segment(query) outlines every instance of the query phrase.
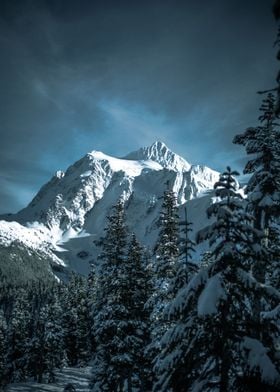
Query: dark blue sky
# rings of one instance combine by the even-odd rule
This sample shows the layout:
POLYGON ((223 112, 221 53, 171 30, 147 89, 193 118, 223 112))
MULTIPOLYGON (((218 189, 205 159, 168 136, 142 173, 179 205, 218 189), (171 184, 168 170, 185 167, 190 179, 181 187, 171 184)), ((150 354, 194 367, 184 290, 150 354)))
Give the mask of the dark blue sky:
POLYGON ((232 145, 232 136, 257 123, 260 97, 256 95, 257 90, 273 87, 277 68, 273 43, 276 33, 276 26, 271 11, 272 1, 259 0, 183 0, 115 1, 73 0, 0 0, 0 48, 1 52, 0 73, 0 212, 14 212, 26 205, 43 183, 47 181, 57 169, 64 169, 93 148, 119 157, 157 140, 163 140, 169 147, 192 163, 202 163, 220 171, 227 165, 240 169, 245 154, 241 147, 232 145))

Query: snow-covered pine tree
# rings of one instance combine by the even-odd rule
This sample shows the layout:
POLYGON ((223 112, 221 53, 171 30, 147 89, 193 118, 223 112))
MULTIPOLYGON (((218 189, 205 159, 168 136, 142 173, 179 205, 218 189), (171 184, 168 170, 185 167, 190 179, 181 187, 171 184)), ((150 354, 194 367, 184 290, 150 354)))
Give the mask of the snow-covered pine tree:
POLYGON ((94 332, 95 334, 94 327, 95 308, 97 289, 97 281, 96 266, 92 263, 91 268, 91 269, 88 275, 87 280, 87 306, 89 313, 89 320, 90 328, 89 332, 90 348, 92 354, 95 350, 95 343, 94 332))
MULTIPOLYGON (((261 116, 259 117, 260 125, 253 128, 249 128, 242 134, 235 137, 233 141, 235 143, 244 145, 248 155, 253 154, 253 158, 245 165, 244 174, 251 174, 246 190, 248 197, 248 209, 255 217, 255 227, 263 232, 265 236, 263 243, 266 252, 261 254, 255 259, 255 263, 253 267, 253 273, 256 279, 264 283, 271 274, 279 275, 279 233, 277 234, 277 223, 279 226, 280 208, 280 134, 278 121, 280 114, 276 115, 275 106, 276 105, 275 96, 270 92, 264 100, 261 106, 261 116)), ((260 313, 259 305, 256 300, 256 315, 260 313)))
POLYGON ((55 369, 61 367, 63 363, 64 357, 63 337, 62 316, 62 309, 58 299, 56 295, 54 295, 53 301, 45 307, 46 318, 45 333, 45 345, 44 350, 45 354, 45 358, 44 358, 46 366, 47 381, 51 383, 55 381, 55 369))
POLYGON ((160 226, 159 237, 155 249, 156 258, 154 264, 152 282, 153 280, 153 291, 150 298, 147 302, 147 308, 149 308, 151 313, 151 337, 152 341, 147 349, 147 354, 150 358, 150 361, 154 363, 156 357, 161 351, 161 339, 165 332, 171 325, 170 320, 166 317, 165 312, 166 308, 174 297, 174 281, 176 278, 176 273, 179 267, 179 257, 180 253, 179 242, 179 219, 176 195, 169 187, 168 183, 168 188, 164 193, 163 198, 162 209, 160 217, 160 226))
MULTIPOLYGON (((276 57, 279 62, 280 60, 280 27, 279 23, 280 17, 280 0, 275 0, 274 2, 273 9, 273 13, 275 18, 278 23, 278 31, 277 38, 275 44, 277 44, 278 48, 277 54, 276 57)), ((275 113, 276 115, 280 115, 280 70, 279 70, 276 77, 277 87, 272 90, 277 92, 276 104, 275 109, 275 113)))
POLYGON ((102 240, 102 252, 100 256, 100 264, 97 276, 96 302, 94 308, 94 333, 96 348, 94 359, 91 385, 93 391, 125 391, 140 390, 144 368, 141 368, 144 355, 145 342, 147 338, 147 328, 145 312, 143 305, 145 298, 145 285, 143 281, 144 276, 140 270, 140 247, 134 239, 130 247, 130 253, 127 257, 127 231, 124 214, 124 204, 121 200, 114 206, 112 214, 108 218, 108 223, 105 236, 102 240))
POLYGON ((225 352, 222 352, 220 371, 220 390, 234 389, 242 391, 252 391, 260 387, 267 391, 274 390, 275 386, 279 386, 280 379, 277 367, 275 344, 279 337, 278 328, 274 321, 266 320, 256 317, 256 299, 262 301, 271 311, 278 301, 279 293, 271 294, 272 288, 262 285, 262 281, 255 280, 251 275, 251 271, 255 266, 256 260, 260 260, 264 252, 261 244, 263 235, 261 231, 253 227, 255 220, 253 216, 246 211, 238 199, 240 195, 236 193, 236 187, 233 175, 238 175, 228 169, 216 185, 216 195, 221 198, 220 202, 212 205, 208 210, 209 215, 214 214, 217 218, 217 222, 214 226, 219 230, 213 231, 213 225, 205 231, 200 233, 200 240, 208 238, 210 244, 217 243, 217 233, 222 241, 216 245, 213 253, 215 260, 213 267, 217 266, 217 262, 227 262, 222 270, 223 276, 223 286, 225 290, 225 298, 221 299, 225 306, 220 318, 222 335, 225 339, 225 352), (227 330, 231 332, 233 325, 237 325, 233 330, 238 332, 231 336, 227 334, 227 330), (235 368, 232 363, 238 364, 235 368), (240 304, 244 305, 239 309, 240 304))
POLYGON ((163 340, 168 350, 166 361, 161 363, 162 376, 157 385, 159 390, 183 391, 192 390, 204 392, 217 391, 223 392, 236 391, 252 391, 261 390, 272 391, 279 387, 280 378, 275 361, 275 345, 278 335, 277 327, 269 312, 264 314, 265 324, 270 339, 257 340, 253 331, 258 328, 263 329, 263 325, 255 325, 255 319, 252 310, 256 292, 261 292, 263 297, 267 299, 266 304, 276 304, 280 295, 272 289, 261 284, 252 277, 251 270, 254 255, 260 251, 261 246, 255 243, 258 232, 252 225, 253 217, 244 211, 242 199, 237 190, 237 184, 233 176, 237 174, 228 168, 215 185, 217 201, 207 209, 208 215, 216 218, 215 222, 198 233, 198 241, 208 240, 211 246, 213 261, 209 266, 201 270, 194 276, 186 287, 180 290, 169 311, 170 317, 180 317, 176 325, 166 333, 163 340))
POLYGON ((7 355, 8 370, 7 374, 9 381, 16 382, 23 381, 26 379, 28 367, 28 350, 30 335, 29 337, 30 317, 30 305, 27 300, 27 291, 23 288, 18 288, 14 293, 15 297, 11 317, 8 324, 7 339, 7 344, 8 348, 7 355))
POLYGON ((45 329, 47 321, 47 316, 45 306, 36 310, 33 320, 32 319, 33 327, 32 335, 30 338, 28 348, 28 372, 35 382, 36 381, 42 383, 44 374, 46 370, 45 353, 45 329))
POLYGON ((64 287, 62 296, 63 308, 64 309, 62 317, 63 333, 63 342, 65 350, 66 358, 67 362, 69 366, 76 366, 78 361, 77 350, 76 352, 77 344, 77 322, 78 324, 77 315, 77 281, 76 283, 77 278, 75 274, 72 273, 68 282, 64 287))
POLYGON ((280 292, 280 235, 280 229, 279 225, 270 225, 269 232, 269 249, 266 249, 266 253, 269 257, 269 264, 267 268, 268 271, 267 276, 267 281, 275 288, 280 292))
POLYGON ((173 292, 175 296, 179 290, 189 282, 191 278, 198 269, 197 264, 193 262, 192 258, 195 250, 195 242, 190 239, 190 234, 193 230, 192 227, 193 223, 188 220, 187 207, 185 207, 184 212, 184 220, 180 221, 179 224, 181 228, 180 233, 179 246, 180 256, 178 262, 176 265, 176 271, 175 278, 171 286, 173 286, 173 292))
POLYGON ((96 392, 103 391, 121 391, 125 380, 119 367, 124 367, 120 355, 118 363, 118 356, 120 349, 121 341, 118 335, 118 329, 119 323, 118 312, 121 307, 118 302, 119 280, 119 275, 121 271, 121 265, 125 263, 127 248, 127 230, 124 218, 124 203, 120 199, 117 204, 112 208, 112 213, 107 218, 108 222, 105 231, 105 236, 100 240, 101 252, 99 256, 99 264, 96 273, 96 289, 95 300, 92 311, 94 316, 93 323, 93 334, 95 341, 95 349, 91 382, 92 390, 96 392))
POLYGON ((76 281, 77 286, 76 293, 76 309, 77 315, 76 340, 76 344, 77 360, 78 366, 85 366, 90 359, 91 355, 91 336, 90 307, 87 298, 87 281, 84 277, 78 276, 76 281))
POLYGON ((242 134, 235 136, 233 142, 237 144, 241 144, 245 146, 247 154, 254 156, 246 165, 244 170, 244 174, 251 174, 251 177, 246 188, 246 192, 248 195, 248 209, 254 214, 255 220, 255 227, 260 230, 267 231, 267 240, 269 243, 269 228, 271 224, 276 218, 280 216, 280 135, 278 118, 275 114, 275 97, 272 93, 268 93, 267 97, 263 101, 260 110, 262 114, 259 117, 260 125, 256 127, 250 127, 242 134))
POLYGON ((45 357, 45 327, 47 320, 47 316, 45 312, 45 305, 50 302, 54 294, 54 286, 48 282, 44 283, 39 281, 40 282, 33 282, 24 289, 27 291, 27 299, 30 306, 30 318, 29 335, 27 351, 28 365, 28 377, 32 377, 34 381, 43 382, 43 377, 46 370, 45 357))
MULTIPOLYGON (((175 364, 173 354, 177 349, 182 348, 182 341, 180 336, 176 335, 171 345, 169 340, 174 331, 181 328, 181 314, 172 312, 174 301, 179 291, 188 285, 188 283, 198 270, 198 268, 196 264, 192 262, 192 255, 194 251, 195 244, 189 237, 190 232, 192 232, 192 223, 188 221, 187 210, 185 207, 185 219, 179 223, 183 228, 182 232, 183 236, 179 239, 179 247, 180 255, 175 265, 175 276, 170 282, 169 292, 173 294, 170 301, 166 306, 163 317, 171 322, 167 331, 161 339, 160 344, 161 350, 156 354, 154 370, 156 376, 156 380, 153 387, 153 391, 159 391, 166 390, 166 380, 162 381, 165 377, 167 368, 174 368, 175 364)), ((183 373, 185 373, 187 369, 182 369, 183 373)))
POLYGON ((2 310, 0 308, 0 392, 2 389, 7 383, 8 382, 7 377, 7 336, 6 338, 7 330, 7 326, 6 319, 2 310))
POLYGON ((128 311, 130 315, 129 320, 131 324, 130 329, 130 336, 129 338, 131 346, 130 351, 134 363, 133 372, 133 384, 134 390, 143 391, 151 390, 151 365, 145 349, 150 342, 150 317, 149 312, 145 305, 151 294, 151 288, 150 284, 151 280, 149 269, 149 265, 145 259, 145 251, 141 246, 134 233, 132 234, 130 243, 128 248, 127 267, 122 289, 123 293, 127 293, 127 297, 128 301, 126 305, 128 311))
POLYGON ((89 361, 91 353, 90 330, 90 305, 87 297, 88 293, 87 288, 87 280, 76 274, 72 273, 68 283, 64 287, 62 299, 64 312, 62 317, 63 321, 63 328, 64 344, 67 362, 71 366, 78 366, 76 365, 84 366, 89 361))
POLYGON ((156 260, 155 270, 159 283, 162 283, 162 292, 159 296, 162 294, 164 302, 167 293, 168 283, 174 278, 176 270, 176 265, 180 253, 179 244, 179 219, 176 195, 171 189, 168 189, 164 192, 162 208, 160 219, 160 228, 159 237, 155 248, 156 260))

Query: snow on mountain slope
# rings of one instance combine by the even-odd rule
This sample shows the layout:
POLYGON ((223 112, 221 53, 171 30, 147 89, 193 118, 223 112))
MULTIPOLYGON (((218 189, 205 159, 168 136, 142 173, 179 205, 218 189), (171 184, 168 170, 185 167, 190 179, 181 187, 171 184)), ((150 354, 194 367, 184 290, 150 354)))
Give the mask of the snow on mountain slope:
MULTIPOLYGON (((135 232, 141 241, 152 248, 156 240, 158 229, 158 220, 161 207, 163 193, 167 186, 171 187, 177 195, 179 207, 193 199, 198 200, 210 199, 205 194, 218 179, 220 174, 204 166, 192 165, 181 157, 174 153, 162 142, 155 142, 149 147, 145 147, 122 158, 116 158, 97 151, 92 151, 68 168, 65 173, 60 171, 46 184, 42 188, 28 206, 18 213, 5 218, 6 220, 19 222, 22 226, 15 224, 7 229, 16 233, 16 228, 23 227, 21 237, 25 240, 27 236, 34 246, 43 246, 58 250, 62 247, 68 251, 58 255, 71 268, 86 274, 91 262, 95 261, 98 251, 93 244, 93 240, 98 240, 102 235, 110 209, 120 197, 126 201, 127 226, 135 232)), ((204 211, 198 208, 194 220, 203 224, 201 217, 204 211)), ((0 225, 0 237, 10 234, 2 234, 0 225)))
POLYGON ((53 252, 56 248, 56 244, 57 240, 51 233, 44 225, 34 225, 34 227, 27 227, 22 225, 15 221, 9 222, 0 219, 0 246, 7 247, 17 242, 28 248, 33 249, 31 250, 39 251, 47 256, 55 263, 59 265, 64 265, 61 259, 58 258, 53 252))
POLYGON ((188 171, 190 170, 191 166, 187 161, 178 155, 169 150, 167 146, 161 141, 157 141, 148 147, 143 147, 138 150, 131 153, 124 157, 125 159, 142 161, 147 160, 151 160, 156 162, 162 165, 162 167, 181 172, 188 171))
POLYGON ((68 168, 65 173, 59 171, 54 176, 47 184, 43 186, 39 192, 27 207, 12 217, 22 223, 37 221, 44 224, 49 228, 58 227, 65 231, 71 228, 77 231, 82 229, 86 213, 93 207, 96 201, 100 200, 103 196, 104 192, 112 180, 114 173, 121 173, 124 178, 136 177, 140 175, 143 170, 151 170, 155 171, 163 169, 158 163, 151 161, 145 161, 141 162, 115 158, 109 156, 97 151, 93 151, 68 168))

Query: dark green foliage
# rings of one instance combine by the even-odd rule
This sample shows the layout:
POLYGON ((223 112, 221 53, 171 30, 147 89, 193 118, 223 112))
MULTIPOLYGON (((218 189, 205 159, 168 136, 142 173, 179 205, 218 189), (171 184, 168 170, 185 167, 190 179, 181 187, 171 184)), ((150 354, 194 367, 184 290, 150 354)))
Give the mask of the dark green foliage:
POLYGON ((169 283, 169 289, 170 299, 165 308, 162 315, 164 320, 168 320, 167 329, 160 338, 159 344, 160 350, 157 351, 154 360, 154 364, 155 381, 153 387, 153 391, 160 391, 165 390, 172 385, 174 391, 180 390, 181 387, 186 388, 187 386, 186 381, 183 377, 190 377, 191 367, 183 366, 179 357, 183 355, 183 350, 187 349, 185 346, 186 340, 182 338, 183 322, 184 324, 182 312, 174 312, 174 304, 180 290, 186 287, 198 269, 197 265, 192 262, 192 254, 195 244, 189 238, 189 233, 193 230, 191 229, 192 223, 187 220, 187 211, 185 208, 185 220, 181 222, 183 236, 179 238, 180 251, 180 255, 175 265, 175 273, 174 277, 169 283), (172 370, 176 372, 176 376, 173 381, 176 379, 176 383, 169 383, 172 370))
POLYGON ((164 192, 162 210, 160 220, 160 229, 159 238, 156 247, 156 255, 157 261, 155 267, 155 272, 159 280, 160 279, 166 280, 174 278, 176 267, 175 265, 180 252, 179 247, 179 220, 177 203, 175 193, 170 190, 164 192))
POLYGON ((92 391, 122 391, 143 390, 146 375, 146 361, 144 355, 144 348, 149 338, 148 317, 144 307, 148 295, 147 276, 145 276, 142 251, 134 235, 128 246, 127 231, 124 221, 124 203, 120 201, 113 209, 112 213, 108 218, 108 225, 102 243, 101 263, 98 271, 97 282, 96 301, 94 307, 94 333, 96 348, 93 365, 92 384, 92 391))
POLYGON ((12 285, 16 286, 39 281, 53 281, 54 279, 51 269, 52 260, 45 257, 46 255, 26 247, 19 242, 15 242, 7 247, 0 244, 0 285, 12 285))
MULTIPOLYGON (((151 297, 146 305, 151 309, 151 333, 152 341, 147 350, 151 363, 154 362, 156 357, 160 354, 162 349, 161 342, 162 337, 172 323, 166 315, 166 310, 169 304, 173 299, 176 292, 176 286, 182 278, 185 280, 187 276, 179 276, 177 273, 180 268, 183 271, 184 264, 180 264, 179 260, 180 252, 179 225, 179 219, 177 203, 175 194, 172 190, 168 189, 164 192, 163 198, 162 209, 160 219, 160 228, 158 241, 155 249, 156 259, 154 263, 153 290, 151 297)), ((154 379, 159 375, 155 370, 154 379)))
POLYGON ((207 239, 211 247, 211 263, 199 271, 180 291, 168 309, 169 318, 176 321, 161 339, 162 353, 157 357, 156 369, 159 376, 154 388, 155 391, 169 390, 174 391, 194 390, 203 392, 212 391, 254 391, 244 383, 256 384, 263 390, 271 391, 279 385, 280 378, 277 369, 278 363, 275 358, 276 352, 273 342, 279 339, 278 327, 272 317, 276 317, 273 309, 280 297, 278 293, 271 288, 260 285, 250 274, 255 254, 261 253, 261 246, 255 243, 256 236, 260 234, 253 226, 253 218, 244 209, 240 194, 237 191, 237 182, 233 177, 234 173, 228 167, 226 172, 221 175, 219 182, 215 185, 217 201, 207 209, 209 216, 214 215, 215 221, 197 235, 199 241, 207 239), (254 312, 255 300, 259 295, 263 298, 269 311, 263 314, 261 319, 256 320, 254 312), (260 341, 256 333, 260 329, 263 333, 260 341))
POLYGON ((275 96, 271 93, 264 99, 260 110, 262 114, 259 116, 260 126, 248 128, 243 134, 235 136, 233 142, 245 146, 247 154, 254 156, 246 165, 244 171, 245 174, 251 174, 246 191, 248 194, 248 199, 249 203, 248 207, 255 217, 255 226, 259 229, 264 230, 268 228, 273 220, 280 215, 280 151, 279 147, 280 143, 280 136, 278 120, 278 115, 275 114, 275 96))
POLYGON ((7 348, 8 350, 7 343, 7 335, 6 337, 7 331, 7 326, 5 316, 4 317, 3 311, 0 310, 0 390, 6 384, 7 380, 7 348))
POLYGON ((63 363, 64 356, 63 345, 63 326, 61 322, 62 318, 62 309, 55 296, 54 295, 53 301, 45 307, 46 319, 45 329, 44 350, 44 357, 46 368, 47 381, 51 383, 55 381, 55 369, 61 367, 63 363))
POLYGON ((64 316, 67 312, 65 299, 71 297, 71 311, 76 314, 76 322, 73 331, 75 346, 75 356, 76 364, 82 366, 87 364, 91 356, 91 345, 87 343, 90 331, 90 322, 86 296, 87 290, 87 284, 86 279, 74 276, 70 284, 55 283, 51 281, 44 283, 33 281, 29 284, 20 286, 4 285, 0 287, 0 377, 2 385, 12 382, 25 381, 30 378, 38 382, 53 382, 55 378, 55 369, 71 363, 67 355, 72 349, 72 341, 66 338, 69 328, 64 316))
POLYGON ((154 264, 153 289, 153 293, 149 302, 149 306, 153 307, 152 317, 154 334, 153 341, 158 347, 157 339, 159 339, 168 327, 169 322, 164 316, 164 311, 169 302, 173 299, 174 295, 172 288, 177 271, 180 252, 179 243, 179 220, 177 203, 175 193, 169 189, 164 192, 162 208, 160 219, 160 230, 158 239, 155 250, 156 259, 154 264))
POLYGON ((64 330, 64 342, 67 361, 70 366, 84 365, 90 360, 91 346, 91 336, 90 332, 91 328, 90 323, 90 305, 87 298, 87 280, 77 275, 73 274, 63 294, 63 317, 62 315, 64 330))

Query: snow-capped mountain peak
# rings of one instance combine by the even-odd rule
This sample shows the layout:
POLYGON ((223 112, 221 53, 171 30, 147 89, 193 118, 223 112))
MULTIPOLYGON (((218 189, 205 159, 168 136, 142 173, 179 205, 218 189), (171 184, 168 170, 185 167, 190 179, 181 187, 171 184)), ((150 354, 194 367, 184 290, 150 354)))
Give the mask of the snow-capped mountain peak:
POLYGON ((170 150, 164 143, 160 141, 155 141, 151 146, 147 147, 143 147, 138 150, 131 153, 124 157, 125 159, 132 160, 151 160, 156 162, 160 164, 164 168, 181 172, 185 172, 190 170, 191 164, 184 159, 180 156, 170 150))
POLYGON ((103 153, 104 152, 96 151, 94 150, 88 154, 92 159, 103 162, 108 164, 113 172, 118 172, 122 171, 130 176, 136 176, 140 175, 143 169, 160 170, 162 169, 162 166, 158 163, 150 159, 146 161, 132 160, 127 159, 123 158, 116 158, 103 153))
MULTIPOLYGON (((96 255, 97 250, 93 244, 93 239, 98 240, 102 235, 111 207, 122 197, 126 204, 127 224, 136 234, 140 241, 147 246, 153 246, 156 240, 158 227, 157 222, 161 207, 162 197, 168 183, 176 195, 179 207, 199 198, 198 205, 205 199, 207 192, 219 178, 219 173, 204 166, 191 165, 184 159, 173 152, 163 142, 155 142, 149 147, 144 147, 121 158, 116 158, 99 151, 91 151, 68 168, 65 172, 59 171, 42 187, 27 207, 15 214, 5 216, 1 218, 8 221, 0 227, 0 244, 7 244, 7 238, 13 241, 18 236, 25 246, 31 247, 29 243, 29 238, 34 248, 44 248, 58 251, 62 247, 69 251, 63 253, 61 257, 71 269, 88 272, 89 264, 96 255), (85 251, 88 256, 80 260, 81 251, 85 251), (8 224, 13 221, 18 223, 8 224)), ((204 210, 193 203, 189 216, 202 214, 204 210)), ((198 222, 206 220, 204 216, 202 220, 196 218, 198 222)))

